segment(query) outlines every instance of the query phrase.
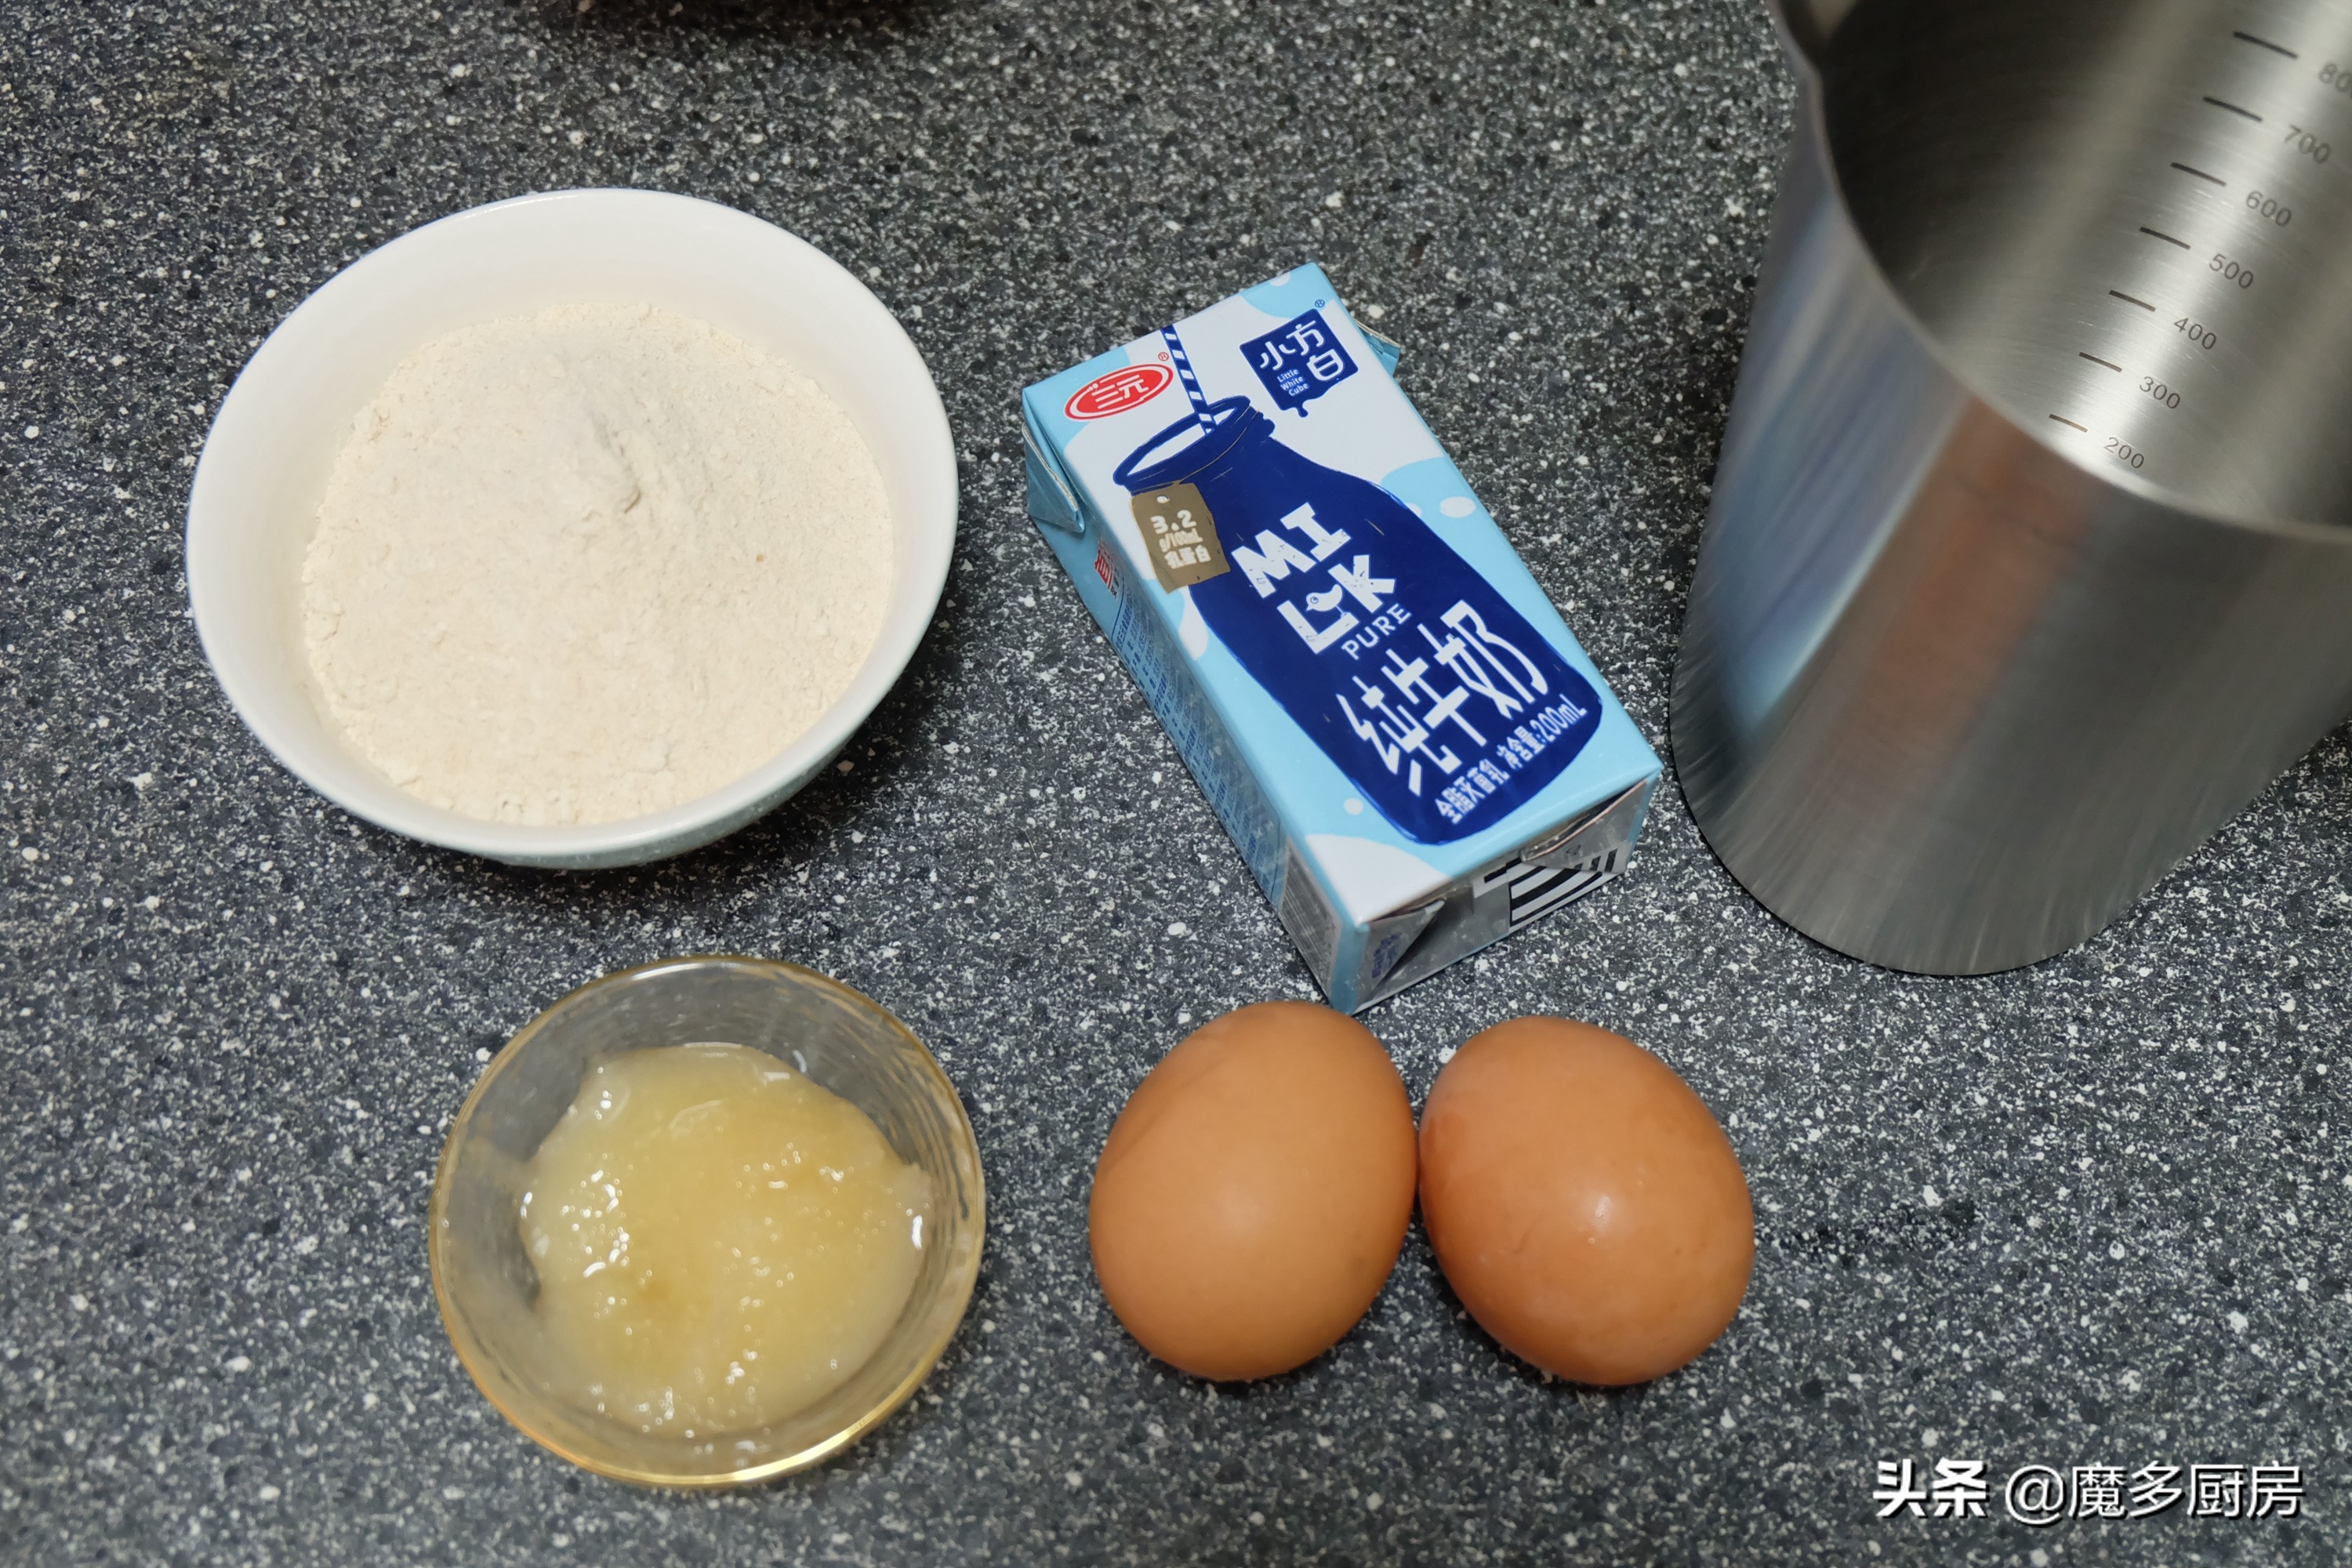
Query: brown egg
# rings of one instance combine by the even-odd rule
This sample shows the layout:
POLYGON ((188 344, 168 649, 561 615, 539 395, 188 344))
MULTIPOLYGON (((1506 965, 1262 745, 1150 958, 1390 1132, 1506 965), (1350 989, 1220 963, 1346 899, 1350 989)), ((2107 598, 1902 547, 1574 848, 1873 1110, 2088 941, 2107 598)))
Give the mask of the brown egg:
POLYGON ((1745 1292, 1753 1259, 1753 1210, 1738 1157, 1706 1106, 1662 1060, 1621 1037, 1592 1026, 1548 1016, 1502 1023, 1471 1038, 1441 1072, 1423 1104, 1420 1139, 1423 1220, 1447 1280, 1478 1323, 1512 1352, 1557 1375, 1596 1385, 1626 1384, 1658 1377, 1696 1357, 1731 1321, 1745 1292))
POLYGON ((1186 1373, 1214 1380, 1265 1378, 1307 1363, 1339 1340, 1372 1303, 1396 1261, 1411 1215, 1415 1180, 1415 1136, 1408 1093, 1382 1047, 1362 1025, 1327 1007, 1291 1001, 1246 1005, 1206 1024, 1181 1041, 1144 1078, 1114 1125, 1097 1164, 1088 1213, 1095 1270, 1113 1311, 1148 1352, 1186 1373))

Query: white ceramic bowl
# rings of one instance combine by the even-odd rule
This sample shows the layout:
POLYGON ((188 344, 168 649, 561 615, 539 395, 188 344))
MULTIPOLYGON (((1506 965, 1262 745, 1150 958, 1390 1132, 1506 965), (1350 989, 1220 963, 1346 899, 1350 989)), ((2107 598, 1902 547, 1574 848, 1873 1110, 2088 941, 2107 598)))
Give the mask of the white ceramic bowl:
POLYGON ((257 349, 220 405, 197 468, 189 505, 185 559, 194 618, 206 654, 233 707, 268 751, 313 788, 355 816, 420 840, 519 864, 583 868, 648 861, 704 844, 764 814, 801 788, 833 759, 902 672, 929 624, 942 590, 955 540, 957 494, 952 439, 936 388, 915 347, 883 304, 845 269, 793 234, 730 208, 678 195, 631 190, 576 190, 520 197, 455 214, 379 247, 322 285, 257 349), (649 816, 585 826, 489 823, 435 806, 402 790, 345 742, 323 710, 302 642, 299 572, 327 477, 352 421, 399 361, 422 342, 460 327, 572 301, 649 302, 709 322, 801 368, 844 408, 873 452, 886 486, 896 548, 895 581, 880 636, 846 692, 809 731, 751 773, 702 798, 649 816))

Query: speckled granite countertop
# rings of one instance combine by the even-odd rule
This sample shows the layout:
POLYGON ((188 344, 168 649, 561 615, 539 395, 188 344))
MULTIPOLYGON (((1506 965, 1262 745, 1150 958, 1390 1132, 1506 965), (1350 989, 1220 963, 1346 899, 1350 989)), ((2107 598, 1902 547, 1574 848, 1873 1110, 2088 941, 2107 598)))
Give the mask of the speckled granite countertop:
POLYGON ((1727 1119, 1759 1200, 1759 1262, 1741 1318, 1704 1360, 1654 1386, 1601 1395, 1530 1376, 1459 1316, 1417 1236, 1369 1321, 1324 1361, 1265 1386, 1215 1390, 1162 1372, 1108 1318, 1085 1261, 1087 1173, 1126 1090, 1192 1018, 1309 984, 1227 841, 1202 812, 1150 809, 1193 786, 1022 513, 1015 386, 1310 256, 1409 350, 1401 375, 1654 740, 1791 95, 1763 14, 1750 0, 1298 5, 933 0, 744 12, 701 4, 123 0, 14 9, 0 25, 0 1559, 13 1563, 1213 1563, 2341 1562, 2350 1555, 2352 1160, 2340 1148, 2352 752, 2335 736, 2110 932, 2038 969, 1975 982, 1906 979, 1829 954, 1764 915, 1710 858, 1670 789, 1630 877, 1368 1016, 1419 1091, 1467 1033, 1528 1009, 1589 1016, 1663 1053, 1727 1119), (352 823, 279 772, 230 714, 185 620, 179 537, 188 472, 217 399, 252 347, 308 289, 373 243, 459 207, 540 187, 649 184, 733 202, 824 247, 900 310, 940 381, 964 464, 963 542, 936 629, 838 775, 717 847, 636 874, 536 875, 431 851, 352 823), (751 1494, 690 1500, 609 1486, 537 1451, 488 1410, 453 1359, 433 1309, 419 1226, 442 1131, 491 1047, 564 988, 621 964, 710 948, 790 955, 866 988, 924 1032, 973 1101, 992 1187, 991 1252, 966 1329, 917 1403, 838 1465, 751 1494), (2021 1465, 2300 1464, 2302 1517, 2011 1522, 1999 1488, 2021 1465), (1979 1457, 1994 1484, 1989 1518, 1876 1520, 1876 1462, 1979 1457), (1183 919, 1212 963, 1177 973, 1132 937, 1183 919))

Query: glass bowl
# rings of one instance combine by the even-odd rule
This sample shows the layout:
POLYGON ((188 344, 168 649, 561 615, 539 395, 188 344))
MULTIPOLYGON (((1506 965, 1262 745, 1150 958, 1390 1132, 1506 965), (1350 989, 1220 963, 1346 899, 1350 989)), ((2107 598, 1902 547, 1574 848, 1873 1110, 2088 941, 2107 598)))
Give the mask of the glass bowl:
POLYGON ((569 993, 525 1026, 488 1065, 454 1121, 436 1172, 427 1225, 432 1277, 444 1323, 459 1358, 488 1401, 528 1436, 572 1463, 623 1481, 703 1489, 752 1483, 810 1468, 846 1448, 908 1398, 934 1366, 963 1318, 977 1278, 984 1230, 984 1186, 976 1142, 957 1091, 920 1041, 894 1016, 857 992, 794 963, 738 956, 691 956, 617 972, 569 993), (898 1155, 927 1172, 935 1195, 920 1269, 902 1315, 866 1365, 818 1403, 761 1427, 696 1437, 636 1432, 567 1395, 547 1367, 547 1351, 534 1308, 539 1281, 517 1228, 526 1165, 597 1060, 635 1049, 714 1041, 759 1048, 788 1063, 867 1114, 898 1155))

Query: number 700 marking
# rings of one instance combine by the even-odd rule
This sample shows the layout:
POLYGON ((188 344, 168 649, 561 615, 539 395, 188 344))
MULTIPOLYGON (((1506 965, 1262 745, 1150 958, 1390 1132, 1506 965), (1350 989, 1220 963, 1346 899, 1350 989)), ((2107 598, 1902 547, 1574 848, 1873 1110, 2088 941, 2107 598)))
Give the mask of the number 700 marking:
POLYGON ((2329 160, 2332 151, 2331 145, 2298 125, 2290 125, 2283 140, 2284 143, 2294 145, 2296 152, 2313 157, 2315 162, 2324 163, 2329 160))

